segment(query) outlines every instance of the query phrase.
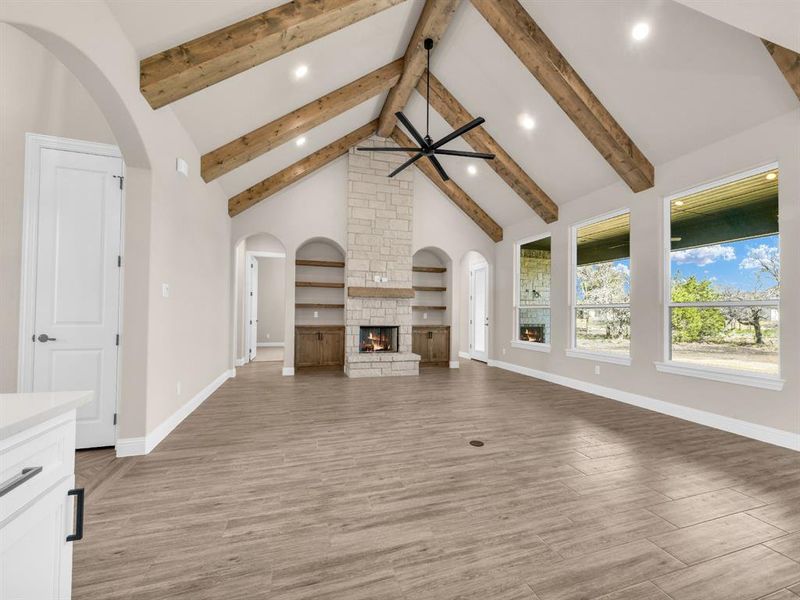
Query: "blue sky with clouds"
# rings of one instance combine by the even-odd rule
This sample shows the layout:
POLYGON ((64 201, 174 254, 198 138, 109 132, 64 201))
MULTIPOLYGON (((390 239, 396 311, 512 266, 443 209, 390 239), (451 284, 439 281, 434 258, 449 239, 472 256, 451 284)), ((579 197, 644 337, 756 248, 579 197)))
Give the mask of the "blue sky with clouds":
POLYGON ((760 283, 757 275, 760 270, 756 258, 777 252, 778 235, 764 237, 734 242, 729 242, 685 250, 671 251, 671 268, 673 279, 678 274, 683 278, 693 275, 699 280, 710 279, 717 285, 733 287, 743 291, 751 291, 768 288, 775 284, 774 279, 762 273, 760 283))

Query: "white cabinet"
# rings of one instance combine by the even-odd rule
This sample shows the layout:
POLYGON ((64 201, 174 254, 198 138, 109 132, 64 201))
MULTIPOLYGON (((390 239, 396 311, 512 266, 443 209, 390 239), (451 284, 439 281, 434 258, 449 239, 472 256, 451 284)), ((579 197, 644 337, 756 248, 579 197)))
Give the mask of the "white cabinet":
POLYGON ((76 428, 76 408, 91 400, 92 394, 70 392, 45 395, 29 394, 0 395, 0 600, 69 600, 71 596, 72 546, 78 533, 82 533, 83 492, 74 489, 74 455, 76 428))
POLYGON ((52 600, 70 599, 71 593, 72 543, 65 541, 72 526, 72 497, 67 495, 75 480, 71 477, 58 484, 26 507, 5 525, 0 532, 0 597, 4 600, 52 600))

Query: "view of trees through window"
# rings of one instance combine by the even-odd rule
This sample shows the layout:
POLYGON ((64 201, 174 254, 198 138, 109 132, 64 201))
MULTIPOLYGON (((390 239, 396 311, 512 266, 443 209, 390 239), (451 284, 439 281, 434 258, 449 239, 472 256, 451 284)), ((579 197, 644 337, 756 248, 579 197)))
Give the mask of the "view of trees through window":
POLYGON ((576 264, 575 349, 611 354, 630 355, 630 215, 627 212, 579 227, 576 233, 576 264))
POLYGON ((670 263, 671 281, 670 323, 671 327, 671 360, 704 366, 774 375, 779 374, 779 329, 780 261, 778 224, 778 170, 772 169, 670 201, 671 242, 670 263))

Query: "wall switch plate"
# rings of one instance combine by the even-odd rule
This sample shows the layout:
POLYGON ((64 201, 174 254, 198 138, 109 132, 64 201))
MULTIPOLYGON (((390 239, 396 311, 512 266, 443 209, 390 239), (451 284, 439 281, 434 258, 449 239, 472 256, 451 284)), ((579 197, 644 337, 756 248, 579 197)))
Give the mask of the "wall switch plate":
POLYGON ((314 311, 313 314, 313 318, 315 318, 315 319, 319 317, 319 313, 318 311, 314 311))
POLYGON ((180 157, 176 159, 176 171, 186 177, 190 176, 189 175, 189 170, 188 163, 180 157))
POLYGON ((423 319, 427 319, 428 317, 428 316, 427 312, 424 312, 423 315, 423 319))
POLYGON ((383 283, 387 283, 389 279, 388 278, 387 276, 382 276, 381 278, 381 282, 383 283))
POLYGON ((381 282, 381 276, 379 275, 374 275, 373 277, 373 281, 377 283, 381 282))
POLYGON ((600 365, 595 365, 594 371, 595 375, 599 375, 600 373, 600 365))
POLYGON ((162 297, 167 298, 169 297, 170 290, 169 289, 169 284, 167 283, 162 283, 162 297))

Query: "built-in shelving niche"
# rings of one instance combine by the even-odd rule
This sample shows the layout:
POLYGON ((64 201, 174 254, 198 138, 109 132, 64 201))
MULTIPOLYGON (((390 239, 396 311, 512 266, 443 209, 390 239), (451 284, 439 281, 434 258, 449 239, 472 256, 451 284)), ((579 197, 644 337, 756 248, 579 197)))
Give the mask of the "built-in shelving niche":
POLYGON ((444 253, 436 249, 426 248, 418 251, 412 258, 412 285, 416 295, 412 303, 412 331, 413 335, 412 350, 421 356, 421 366, 429 365, 448 366, 450 349, 451 293, 452 272, 450 262, 444 253))
POLYGON ((295 325, 300 326, 313 326, 344 325, 345 286, 345 256, 333 242, 322 240, 312 240, 300 247, 296 253, 295 272, 295 325))

